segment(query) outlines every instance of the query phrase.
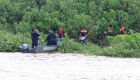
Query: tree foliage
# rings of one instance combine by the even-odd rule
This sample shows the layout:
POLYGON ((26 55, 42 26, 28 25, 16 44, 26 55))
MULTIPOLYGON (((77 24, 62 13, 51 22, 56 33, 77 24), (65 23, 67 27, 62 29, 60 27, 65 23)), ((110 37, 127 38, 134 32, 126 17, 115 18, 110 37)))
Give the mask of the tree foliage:
POLYGON ((15 33, 29 33, 36 27, 38 27, 40 31, 45 32, 50 28, 54 29, 55 31, 61 26, 63 27, 67 34, 74 38, 78 39, 78 33, 80 29, 82 26, 86 26, 86 27, 90 33, 90 39, 95 40, 102 39, 104 35, 104 31, 106 31, 109 24, 113 24, 113 35, 117 35, 122 24, 124 24, 125 25, 127 29, 135 29, 138 33, 140 30, 140 1, 138 0, 0 0, 0 29, 3 29, 12 31, 15 33))

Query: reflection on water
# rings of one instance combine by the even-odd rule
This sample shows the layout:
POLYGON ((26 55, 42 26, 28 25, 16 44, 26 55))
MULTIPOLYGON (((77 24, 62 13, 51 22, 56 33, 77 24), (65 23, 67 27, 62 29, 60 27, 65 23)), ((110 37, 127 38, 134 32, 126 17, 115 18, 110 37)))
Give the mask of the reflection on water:
POLYGON ((0 53, 0 79, 3 80, 140 80, 140 59, 136 59, 124 58, 126 59, 118 58, 101 57, 93 56, 86 56, 78 54, 61 54, 57 53, 53 54, 34 54, 14 53, 15 54, 7 53, 0 53))

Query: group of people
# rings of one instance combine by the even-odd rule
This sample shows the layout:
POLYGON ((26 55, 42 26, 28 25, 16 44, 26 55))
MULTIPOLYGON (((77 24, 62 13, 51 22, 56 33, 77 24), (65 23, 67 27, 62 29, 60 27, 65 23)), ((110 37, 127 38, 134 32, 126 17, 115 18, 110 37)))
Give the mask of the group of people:
MULTIPOLYGON (((47 43, 47 46, 56 45, 58 45, 62 40, 65 35, 64 32, 63 28, 59 28, 59 29, 56 35, 55 34, 53 30, 51 28, 49 31, 48 35, 46 39, 47 43)), ((34 48, 38 46, 38 39, 40 35, 39 30, 37 28, 32 32, 31 36, 32 42, 32 48, 34 48)), ((83 27, 80 32, 79 36, 79 40, 83 43, 81 44, 86 44, 86 40, 88 36, 89 33, 88 32, 85 27, 83 27)))
MULTIPOLYGON (((61 27, 58 31, 57 35, 56 36, 52 29, 49 30, 49 33, 46 39, 47 43, 47 46, 56 45, 58 45, 60 42, 60 40, 61 42, 64 35, 63 27, 62 29, 61 27), (56 42, 56 40, 57 40, 57 41, 56 42)), ((32 42, 32 48, 34 48, 38 46, 38 39, 40 35, 39 30, 37 28, 32 32, 31 36, 32 42)))
MULTIPOLYGON (((120 29, 120 33, 121 35, 129 33, 127 31, 127 30, 123 24, 120 29)), ((107 34, 108 32, 107 36, 112 36, 112 32, 113 32, 112 28, 112 24, 110 24, 109 26, 108 24, 108 29, 107 34)), ((136 33, 135 29, 134 31, 133 29, 132 33, 136 33)))
MULTIPOLYGON (((112 25, 111 23, 109 26, 108 24, 108 30, 109 31, 105 32, 105 36, 109 36, 113 36, 112 32, 113 34, 112 25)), ((120 29, 120 34, 123 35, 123 34, 127 34, 128 32, 124 25, 122 25, 120 29)), ((105 44, 108 45, 109 45, 109 42, 107 38, 105 37, 105 44)), ((132 33, 136 33, 136 30, 132 30, 131 34, 132 33)))
MULTIPOLYGON (((56 45, 58 45, 62 40, 65 35, 64 32, 63 28, 59 28, 59 29, 56 35, 55 34, 53 30, 51 29, 50 28, 49 33, 46 39, 47 43, 47 46, 56 45)), ((34 48, 38 46, 38 38, 40 35, 39 31, 40 30, 36 29, 32 32, 31 36, 32 40, 32 48, 34 48)), ((88 38, 89 34, 89 32, 85 29, 87 28, 83 27, 80 32, 79 35, 79 39, 82 44, 86 44, 86 39, 88 38)), ((112 24, 108 25, 108 31, 104 33, 108 36, 112 36, 113 30, 112 29, 112 25, 110 25, 112 24)), ((120 34, 127 34, 127 30, 123 24, 122 27, 120 29, 120 34)), ((134 31, 133 29, 133 33, 136 33, 135 29, 134 31)))

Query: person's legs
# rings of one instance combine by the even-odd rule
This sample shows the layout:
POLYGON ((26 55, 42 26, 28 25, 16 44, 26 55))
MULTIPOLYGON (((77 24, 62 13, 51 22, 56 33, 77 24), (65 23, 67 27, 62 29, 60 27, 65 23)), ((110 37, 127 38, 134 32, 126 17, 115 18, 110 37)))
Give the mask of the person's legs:
POLYGON ((48 41, 47 44, 48 47, 50 45, 50 41, 48 41))
POLYGON ((82 44, 86 44, 86 38, 85 37, 81 37, 81 42, 82 44))
POLYGON ((86 38, 84 41, 85 46, 87 43, 86 42, 86 38))
POLYGON ((84 44, 85 44, 85 40, 81 40, 81 43, 84 44))
POLYGON ((86 46, 86 39, 84 39, 83 41, 82 39, 82 44, 85 44, 86 46))
POLYGON ((35 42, 34 46, 37 47, 38 45, 38 41, 35 41, 35 42))
POLYGON ((47 46, 49 46, 53 45, 53 41, 48 41, 47 46))
POLYGON ((53 41, 54 40, 50 41, 50 46, 54 45, 53 44, 53 41))
POLYGON ((33 40, 32 41, 32 48, 34 48, 35 44, 33 40))
POLYGON ((59 44, 62 40, 62 38, 58 38, 58 46, 59 44))
POLYGON ((56 40, 54 40, 53 43, 53 45, 57 45, 56 40))
POLYGON ((109 46, 109 42, 107 38, 105 38, 105 43, 108 47, 109 46))
POLYGON ((60 38, 60 43, 62 40, 62 38, 60 38))

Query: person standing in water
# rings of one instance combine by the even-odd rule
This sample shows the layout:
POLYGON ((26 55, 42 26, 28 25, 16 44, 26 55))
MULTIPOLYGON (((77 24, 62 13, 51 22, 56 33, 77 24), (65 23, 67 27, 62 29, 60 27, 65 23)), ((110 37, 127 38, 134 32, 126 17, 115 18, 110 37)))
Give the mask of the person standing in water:
POLYGON ((82 44, 86 44, 86 39, 88 35, 88 32, 84 26, 80 32, 79 38, 82 43, 82 44))
POLYGON ((34 48, 38 46, 38 38, 40 35, 40 34, 37 28, 32 32, 31 36, 32 40, 32 48, 34 48))
POLYGON ((56 36, 52 29, 51 30, 50 28, 49 33, 46 39, 47 43, 47 46, 56 45, 57 45, 56 40, 56 36))

